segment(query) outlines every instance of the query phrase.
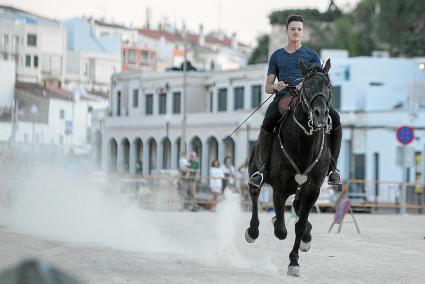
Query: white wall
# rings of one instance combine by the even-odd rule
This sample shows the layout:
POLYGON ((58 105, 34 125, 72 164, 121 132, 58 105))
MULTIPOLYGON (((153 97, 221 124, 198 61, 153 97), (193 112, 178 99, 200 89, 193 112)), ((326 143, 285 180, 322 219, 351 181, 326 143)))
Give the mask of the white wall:
POLYGON ((0 141, 8 141, 10 137, 11 133, 11 125, 10 121, 1 121, 0 124, 0 141))
POLYGON ((113 55, 79 52, 68 51, 69 60, 67 62, 67 67, 66 80, 70 85, 84 87, 88 90, 93 89, 105 91, 109 90, 111 77, 115 72, 119 72, 121 69, 121 60, 119 55, 113 55))
POLYGON ((335 86, 341 86, 341 111, 372 111, 393 109, 395 105, 401 102, 406 106, 406 99, 413 83, 425 80, 425 72, 419 70, 417 63, 413 59, 391 58, 355 57, 356 58, 337 59, 331 60, 330 78, 335 86), (349 74, 349 79, 345 80, 345 74, 349 74))
POLYGON ((11 62, 0 61, 0 108, 3 107, 11 107, 13 102, 14 93, 15 77, 15 64, 13 61, 11 62))
POLYGON ((87 128, 89 121, 87 101, 83 100, 77 100, 73 103, 70 101, 52 98, 49 102, 49 130, 50 128, 49 138, 54 139, 55 143, 58 143, 60 135, 64 136, 65 145, 75 145, 79 147, 84 147, 87 143, 87 128), (65 121, 73 121, 73 135, 65 135, 65 121), (62 108, 65 112, 65 118, 60 120, 60 111, 62 108))

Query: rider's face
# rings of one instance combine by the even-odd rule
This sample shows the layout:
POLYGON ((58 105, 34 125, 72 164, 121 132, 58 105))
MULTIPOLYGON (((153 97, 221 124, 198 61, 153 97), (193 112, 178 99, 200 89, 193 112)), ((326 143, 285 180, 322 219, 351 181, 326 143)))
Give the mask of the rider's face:
POLYGON ((287 30, 288 40, 291 41, 297 42, 301 41, 302 38, 304 34, 304 30, 303 23, 299 21, 293 21, 291 22, 290 22, 287 28, 287 30))

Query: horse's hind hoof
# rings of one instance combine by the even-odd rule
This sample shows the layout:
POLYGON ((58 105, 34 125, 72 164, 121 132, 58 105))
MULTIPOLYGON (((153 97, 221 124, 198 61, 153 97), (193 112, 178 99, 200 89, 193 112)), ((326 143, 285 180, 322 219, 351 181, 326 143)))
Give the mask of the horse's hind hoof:
POLYGON ((304 252, 307 252, 311 247, 311 242, 306 243, 302 241, 301 240, 300 246, 300 250, 304 252))
POLYGON ((300 267, 298 266, 288 266, 288 270, 287 275, 289 276, 296 277, 300 277, 300 267))
POLYGON ((249 233, 249 227, 245 232, 245 238, 248 243, 251 243, 255 242, 255 241, 258 237, 258 233, 256 237, 251 237, 249 233))

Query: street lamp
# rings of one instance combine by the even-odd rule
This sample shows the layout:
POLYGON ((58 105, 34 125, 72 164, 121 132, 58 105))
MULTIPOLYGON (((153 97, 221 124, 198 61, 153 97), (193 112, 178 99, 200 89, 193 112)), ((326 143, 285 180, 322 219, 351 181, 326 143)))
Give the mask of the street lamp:
POLYGON ((38 112, 38 109, 36 105, 34 103, 31 108, 32 120, 32 144, 34 145, 35 126, 35 117, 38 112))
POLYGON ((182 130, 180 142, 180 152, 182 153, 186 152, 186 136, 187 118, 186 111, 187 113, 186 105, 186 101, 187 93, 186 95, 187 87, 187 73, 187 63, 186 65, 187 57, 187 33, 185 25, 183 27, 184 53, 183 68, 182 72, 183 74, 183 83, 182 81, 183 86, 182 101, 181 99, 182 105, 182 123, 181 121, 182 127, 181 125, 182 130))

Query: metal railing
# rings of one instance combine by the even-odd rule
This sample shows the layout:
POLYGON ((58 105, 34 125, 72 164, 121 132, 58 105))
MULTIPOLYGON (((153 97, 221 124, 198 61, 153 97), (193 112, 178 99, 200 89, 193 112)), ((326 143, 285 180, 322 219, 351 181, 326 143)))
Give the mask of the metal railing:
MULTIPOLYGON (((352 208, 359 211, 373 212, 379 210, 383 212, 414 213, 425 213, 425 202, 424 185, 415 183, 405 183, 394 181, 348 180, 341 187, 329 186, 325 184, 322 186, 320 196, 317 202, 317 206, 322 209, 334 210, 335 202, 340 192, 348 193, 352 208)), ((147 176, 139 177, 131 176, 118 178, 120 188, 125 192, 132 193, 138 199, 141 205, 147 208, 174 210, 181 208, 185 201, 182 192, 186 180, 174 172, 170 172, 147 176)), ((213 194, 209 187, 209 181, 214 177, 202 176, 196 179, 196 192, 193 198, 195 203, 206 208, 212 208, 223 198, 213 194)), ((251 206, 247 183, 247 177, 221 178, 230 190, 240 193, 242 207, 249 210, 251 206)), ((273 208, 273 193, 270 186, 264 185, 261 191, 259 199, 260 208, 267 210, 273 208)), ((292 204, 292 200, 290 197, 286 204, 289 208, 292 204)))

